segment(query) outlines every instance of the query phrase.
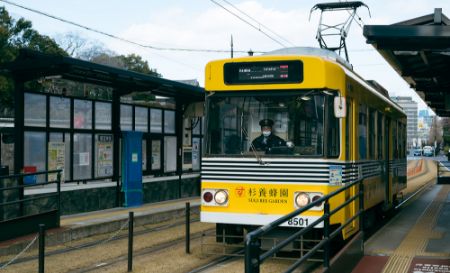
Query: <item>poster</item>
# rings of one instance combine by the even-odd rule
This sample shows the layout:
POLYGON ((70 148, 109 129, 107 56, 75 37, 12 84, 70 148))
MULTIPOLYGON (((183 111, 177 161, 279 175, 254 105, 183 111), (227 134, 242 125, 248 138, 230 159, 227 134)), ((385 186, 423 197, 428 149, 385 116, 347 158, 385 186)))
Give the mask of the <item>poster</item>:
MULTIPOLYGON (((65 180, 64 179, 65 157, 65 143, 63 142, 49 142, 48 145, 48 169, 49 171, 56 170, 62 170, 61 175, 61 181, 65 180)), ((48 175, 48 181, 54 181, 58 178, 56 173, 53 173, 48 175)))
POLYGON ((193 138, 192 143, 192 169, 195 170, 200 170, 200 138, 193 138))
POLYGON ((97 172, 96 176, 99 177, 108 176, 112 176, 113 172, 113 148, 112 135, 99 135, 98 140, 96 144, 97 166, 97 172))
POLYGON ((152 166, 152 170, 157 170, 161 168, 160 159, 161 141, 159 140, 153 140, 152 143, 152 152, 151 156, 152 162, 151 160, 152 166))
POLYGON ((79 166, 89 166, 90 160, 90 153, 88 152, 80 152, 79 155, 79 166))

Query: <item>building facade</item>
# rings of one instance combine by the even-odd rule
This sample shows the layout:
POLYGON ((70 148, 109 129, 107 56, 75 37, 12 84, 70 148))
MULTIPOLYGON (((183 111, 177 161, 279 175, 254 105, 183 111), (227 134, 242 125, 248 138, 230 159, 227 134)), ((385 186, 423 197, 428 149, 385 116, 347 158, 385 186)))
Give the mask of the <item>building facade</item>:
POLYGON ((407 116, 407 148, 410 149, 414 147, 420 147, 421 145, 418 135, 418 106, 417 102, 413 101, 411 97, 398 96, 396 97, 391 97, 392 100, 402 107, 405 112, 407 116))

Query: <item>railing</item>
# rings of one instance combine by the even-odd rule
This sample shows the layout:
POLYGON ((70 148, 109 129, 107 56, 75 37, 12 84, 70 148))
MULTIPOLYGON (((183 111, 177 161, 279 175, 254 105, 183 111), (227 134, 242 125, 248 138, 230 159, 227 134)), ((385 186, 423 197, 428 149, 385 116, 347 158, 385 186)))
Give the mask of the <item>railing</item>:
POLYGON ((47 227, 59 227, 60 223, 61 203, 60 192, 61 194, 61 170, 54 170, 23 174, 19 174, 4 176, 0 176, 0 182, 5 180, 10 181, 14 181, 16 185, 12 186, 0 187, 0 227, 8 232, 0 233, 0 241, 12 238, 32 232, 37 231, 39 221, 44 221, 47 227), (34 188, 52 184, 56 184, 56 191, 49 193, 39 194, 29 197, 25 196, 24 192, 26 188, 34 188), (42 206, 35 212, 28 210, 26 206, 28 202, 45 199, 56 198, 56 203, 50 202, 51 206, 46 208, 42 206), (23 184, 24 177, 45 175, 47 178, 51 174, 56 174, 56 180, 33 184, 23 184), (14 197, 5 195, 4 192, 17 190, 14 197), (2 201, 6 198, 11 200, 2 201))
POLYGON ((296 210, 274 221, 247 234, 245 244, 245 273, 259 273, 261 264, 268 258, 272 256, 299 237, 310 231, 317 225, 324 222, 323 233, 323 239, 308 252, 290 266, 285 272, 292 272, 304 262, 315 254, 319 249, 324 248, 323 255, 323 265, 326 273, 330 266, 330 258, 331 254, 330 247, 330 241, 338 235, 348 225, 359 217, 359 227, 361 232, 363 229, 363 223, 362 218, 364 209, 363 202, 359 201, 359 210, 341 226, 332 232, 330 229, 330 217, 340 210, 356 200, 363 200, 363 187, 362 178, 357 181, 350 183, 339 189, 321 198, 314 201, 306 206, 296 210), (266 252, 261 255, 260 237, 266 234, 292 218, 324 202, 324 215, 306 227, 301 229, 276 245, 266 252), (329 199, 356 185, 359 185, 359 192, 334 209, 330 211, 329 199))

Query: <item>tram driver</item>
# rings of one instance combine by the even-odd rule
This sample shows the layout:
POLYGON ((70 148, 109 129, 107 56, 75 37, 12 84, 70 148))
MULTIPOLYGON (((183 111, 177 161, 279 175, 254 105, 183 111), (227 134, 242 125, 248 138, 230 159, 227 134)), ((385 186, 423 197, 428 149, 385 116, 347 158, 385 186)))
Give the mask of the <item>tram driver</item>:
POLYGON ((261 127, 261 135, 256 138, 252 141, 252 146, 258 151, 263 151, 270 152, 271 149, 275 147, 286 147, 286 141, 272 133, 272 127, 274 123, 273 120, 269 119, 264 119, 259 122, 259 124, 261 127))

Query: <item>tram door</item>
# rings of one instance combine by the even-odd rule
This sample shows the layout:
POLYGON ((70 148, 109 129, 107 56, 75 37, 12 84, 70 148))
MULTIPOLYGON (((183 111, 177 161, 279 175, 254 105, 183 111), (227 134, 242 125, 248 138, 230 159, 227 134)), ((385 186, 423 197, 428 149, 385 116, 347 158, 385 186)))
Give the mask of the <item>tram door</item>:
POLYGON ((383 178, 385 189, 385 208, 388 208, 390 203, 390 175, 389 171, 390 171, 389 165, 390 153, 389 155, 390 145, 390 136, 392 132, 391 133, 390 126, 390 119, 387 117, 385 117, 385 121, 384 126, 385 124, 384 133, 384 152, 383 150, 384 158, 384 167, 383 178))

